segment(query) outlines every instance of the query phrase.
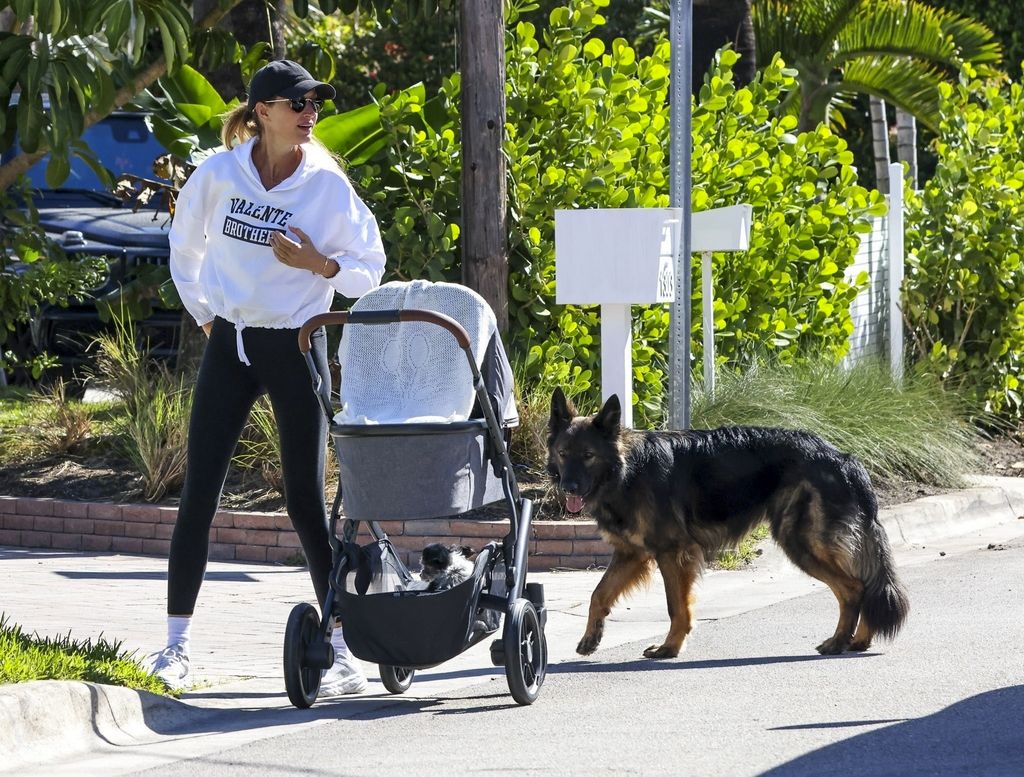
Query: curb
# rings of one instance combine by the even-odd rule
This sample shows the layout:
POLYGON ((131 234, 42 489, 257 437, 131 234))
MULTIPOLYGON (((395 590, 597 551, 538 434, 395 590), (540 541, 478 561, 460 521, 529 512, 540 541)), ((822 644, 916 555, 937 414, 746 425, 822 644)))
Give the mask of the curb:
POLYGON ((1024 517, 1024 478, 977 476, 969 479, 970 486, 960 491, 925 497, 905 504, 879 509, 879 519, 894 546, 908 546, 967 533, 1024 517))
POLYGON ((152 737, 153 733, 168 730, 192 720, 205 712, 182 702, 143 691, 88 682, 43 680, 0 687, 0 771, 12 771, 24 766, 49 763, 94 749, 98 746, 128 746, 152 737))

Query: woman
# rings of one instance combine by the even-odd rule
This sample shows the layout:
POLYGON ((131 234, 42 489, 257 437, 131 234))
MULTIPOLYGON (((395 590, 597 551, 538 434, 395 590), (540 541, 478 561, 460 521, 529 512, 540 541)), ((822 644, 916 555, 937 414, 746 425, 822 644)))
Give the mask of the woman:
MULTIPOLYGON (((297 329, 312 316, 329 310, 335 292, 354 299, 380 284, 385 258, 376 221, 328 152, 313 139, 312 130, 324 100, 335 97, 334 87, 313 78, 302 66, 290 61, 273 61, 253 75, 247 101, 226 117, 221 135, 227 150, 207 158, 194 172, 178 195, 170 237, 170 271, 185 307, 209 337, 194 390, 185 481, 169 554, 167 647, 157 656, 153 671, 174 689, 190 685, 189 649, 191 618, 205 571, 210 531, 234 449, 253 404, 262 393, 268 393, 279 430, 287 512, 302 544, 318 600, 325 602, 332 563, 324 498, 326 419, 312 390, 307 366, 297 347, 297 329)), ((367 682, 337 627, 332 635, 337 662, 323 677, 320 696, 362 692, 367 682)), ((322 329, 312 336, 313 351, 326 397, 330 390, 325 334, 322 329)))

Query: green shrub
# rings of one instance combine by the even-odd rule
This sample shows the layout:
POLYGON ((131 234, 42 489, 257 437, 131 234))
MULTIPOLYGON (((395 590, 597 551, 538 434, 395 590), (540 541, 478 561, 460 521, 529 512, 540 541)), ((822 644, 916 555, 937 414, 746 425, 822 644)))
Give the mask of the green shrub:
POLYGON ((66 306, 70 300, 87 296, 90 290, 100 283, 106 266, 102 258, 78 256, 70 260, 59 243, 41 229, 28 180, 23 177, 13 186, 0 192, 0 370, 11 372, 19 371, 37 381, 47 369, 57 366, 56 358, 45 354, 8 351, 17 339, 16 328, 27 327, 38 308, 44 304, 66 306))
MULTIPOLYGON (((871 217, 885 214, 885 201, 879 193, 857 185, 857 173, 845 141, 822 124, 814 131, 794 135, 795 116, 774 116, 784 92, 793 85, 793 75, 778 56, 764 66, 750 85, 735 89, 732 67, 739 58, 735 51, 719 51, 694 110, 693 210, 697 211, 749 202, 754 211, 749 251, 713 255, 716 356, 719 364, 743 365, 766 352, 782 363, 824 357, 836 362, 846 353, 853 328, 849 307, 868 279, 864 272, 851 285, 844 276, 860 245, 860 235, 871 231, 871 217)), ((699 311, 700 277, 694 277, 694 309, 699 311)), ((701 330, 700 316, 694 316, 694 336, 701 330)), ((700 354, 701 340, 694 348, 700 354)))
POLYGON ((61 378, 49 387, 41 390, 36 396, 44 408, 43 423, 32 437, 38 451, 44 455, 62 455, 78 452, 89 437, 93 429, 93 420, 90 408, 83 403, 68 397, 66 384, 61 378))
POLYGON ((763 363, 742 373, 724 373, 719 376, 713 398, 706 393, 700 383, 695 384, 692 416, 694 428, 712 428, 730 424, 780 427, 813 431, 843 451, 858 457, 876 480, 910 480, 945 487, 962 486, 962 474, 978 461, 974 445, 979 440, 976 430, 964 422, 964 404, 953 394, 944 390, 933 377, 922 375, 909 376, 900 383, 894 382, 886 366, 865 360, 849 368, 837 367, 828 358, 811 360, 795 365, 763 363))
MULTIPOLYGON (((609 0, 582 0, 552 10, 545 31, 521 20, 519 4, 507 9, 506 147, 509 183, 510 344, 526 380, 543 388, 562 384, 571 392, 597 394, 593 379, 600 362, 598 309, 555 305, 554 210, 560 208, 668 206, 669 44, 660 42, 651 56, 641 58, 621 39, 608 46, 592 34, 609 0)), ((794 361, 808 351, 841 357, 852 329, 848 306, 859 287, 843 279, 871 216, 885 212, 880 194, 859 187, 846 143, 824 128, 794 137, 792 119, 772 116, 793 76, 776 57, 750 86, 736 90, 731 77, 737 55, 729 50, 720 54, 694 109, 694 210, 747 202, 755 207, 750 252, 715 255, 715 313, 719 363, 742 364, 767 346, 783 361, 794 361)), ((381 96, 381 116, 391 140, 385 159, 355 173, 382 224, 393 277, 459 280, 459 77, 446 80, 432 104, 415 95, 381 96)), ((656 425, 663 409, 668 322, 668 306, 634 308, 634 400, 638 425, 656 425)), ((700 315, 693 316, 694 352, 700 357, 700 315)), ((695 276, 692 306, 700 310, 700 281, 695 276)))
POLYGON ((133 322, 126 315, 115 319, 112 331, 96 337, 98 352, 91 379, 106 386, 123 400, 125 412, 118 425, 121 451, 142 476, 143 498, 149 501, 159 501, 166 493, 176 491, 183 482, 186 461, 188 429, 192 398, 191 376, 173 374, 165 365, 154 360, 136 345, 133 322))
POLYGON ((944 85, 941 90, 940 129, 935 145, 939 161, 934 175, 919 194, 909 193, 907 199, 906 263, 903 310, 913 359, 988 410, 1018 418, 1022 418, 1021 374, 1024 363, 1024 267, 1021 250, 1024 243, 1024 147, 1021 141, 1021 121, 1024 116, 1024 92, 1020 83, 981 82, 967 69, 956 86, 944 85))
POLYGON ((356 178, 361 195, 371 206, 379 222, 388 257, 387 280, 425 279, 459 281, 460 275, 456 246, 459 233, 458 216, 460 205, 459 127, 458 110, 459 78, 445 79, 438 96, 428 105, 422 90, 410 90, 388 95, 383 88, 377 88, 381 121, 389 140, 382 156, 351 171, 356 178))

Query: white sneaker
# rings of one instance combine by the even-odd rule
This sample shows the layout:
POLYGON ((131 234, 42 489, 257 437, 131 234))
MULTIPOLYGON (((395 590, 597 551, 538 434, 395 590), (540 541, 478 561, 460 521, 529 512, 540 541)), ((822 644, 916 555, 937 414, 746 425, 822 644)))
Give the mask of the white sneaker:
POLYGON ((320 698, 335 697, 345 695, 362 693, 367 689, 368 683, 358 662, 354 657, 338 655, 332 667, 323 673, 319 693, 320 698))
POLYGON ((189 657, 183 646, 178 644, 169 646, 158 654, 151 670, 153 674, 161 680, 172 690, 183 690, 191 685, 191 674, 189 657))

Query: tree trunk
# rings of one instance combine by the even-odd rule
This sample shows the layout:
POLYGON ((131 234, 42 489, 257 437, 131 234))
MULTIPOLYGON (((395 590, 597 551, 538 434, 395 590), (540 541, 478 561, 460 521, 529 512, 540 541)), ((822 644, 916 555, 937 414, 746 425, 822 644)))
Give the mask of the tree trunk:
POLYGON ((878 97, 870 96, 870 109, 874 157, 875 161, 876 187, 881 194, 888 194, 890 190, 888 166, 890 164, 889 133, 885 103, 878 97))
POLYGON ((286 0, 274 0, 274 4, 271 13, 271 37, 275 59, 283 59, 287 57, 287 48, 285 38, 285 28, 287 17, 287 5, 286 0))
POLYGON ((505 99, 504 90, 505 68, 503 0, 461 0, 460 12, 461 116, 462 147, 461 208, 462 227, 461 246, 463 283, 479 293, 490 305, 497 319, 499 331, 506 332, 508 324, 508 264, 506 238, 506 165, 502 148, 505 122, 505 99))
MULTIPOLYGON (((242 46, 247 48, 259 42, 272 43, 273 57, 283 58, 284 47, 282 34, 279 48, 274 36, 272 18, 277 13, 270 11, 265 0, 239 0, 220 23, 219 28, 230 33, 242 46)), ((238 65, 234 63, 226 63, 204 74, 224 100, 244 96, 246 86, 238 65)), ((219 0, 196 0, 193 13, 195 18, 200 18, 201 14, 209 9, 217 6, 219 0)), ((275 8, 279 5, 283 5, 284 0, 273 0, 275 8)))
POLYGON ((751 82, 756 71, 755 40, 750 5, 752 0, 693 0, 692 78, 694 95, 698 95, 704 79, 719 48, 730 43, 736 51, 742 55, 734 69, 735 81, 738 88, 751 82))
POLYGON ((899 161, 907 165, 905 176, 907 185, 912 189, 917 189, 917 158, 916 135, 916 118, 912 115, 897 107, 896 112, 897 134, 897 148, 899 161))

